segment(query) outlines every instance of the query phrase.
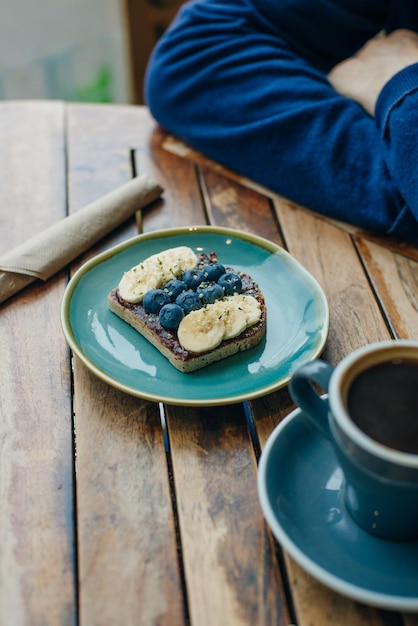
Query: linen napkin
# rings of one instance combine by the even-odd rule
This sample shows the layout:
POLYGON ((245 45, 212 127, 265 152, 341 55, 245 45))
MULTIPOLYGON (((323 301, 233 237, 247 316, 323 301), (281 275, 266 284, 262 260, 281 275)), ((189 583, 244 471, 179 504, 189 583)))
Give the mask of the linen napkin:
POLYGON ((45 230, 0 256, 0 303, 4 301, 38 278, 45 281, 126 220, 138 210, 160 197, 164 189, 148 175, 144 174, 130 180, 129 182, 107 194, 73 214, 57 222, 45 230))

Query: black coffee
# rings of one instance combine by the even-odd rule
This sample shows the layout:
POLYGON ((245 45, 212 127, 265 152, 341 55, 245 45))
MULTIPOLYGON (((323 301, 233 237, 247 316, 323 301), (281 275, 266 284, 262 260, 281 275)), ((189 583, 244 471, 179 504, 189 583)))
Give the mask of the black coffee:
POLYGON ((349 390, 347 403, 350 416, 360 429, 377 441, 392 448, 411 453, 418 454, 418 361, 410 359, 398 359, 373 366, 361 373, 353 382, 349 390))

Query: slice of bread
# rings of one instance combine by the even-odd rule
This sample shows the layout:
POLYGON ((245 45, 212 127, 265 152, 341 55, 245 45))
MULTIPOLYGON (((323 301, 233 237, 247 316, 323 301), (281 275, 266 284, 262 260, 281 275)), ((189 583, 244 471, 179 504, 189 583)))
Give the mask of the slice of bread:
MULTIPOLYGON (((185 349, 180 343, 177 331, 164 328, 160 323, 158 314, 146 312, 142 302, 132 303, 123 299, 120 294, 119 287, 115 287, 108 295, 108 305, 110 310, 134 328, 164 355, 175 368, 184 373, 192 372, 207 366, 212 363, 226 358, 240 351, 249 350, 261 342, 265 334, 267 314, 264 297, 257 283, 247 274, 236 271, 229 267, 224 269, 239 275, 242 281, 241 296, 251 296, 256 299, 259 305, 259 319, 247 327, 237 336, 223 340, 214 349, 196 352, 185 349)), ((206 264, 217 262, 217 257, 214 252, 209 255, 203 254, 197 255, 197 268, 203 268, 206 264)), ((204 305, 208 308, 212 305, 204 305)))

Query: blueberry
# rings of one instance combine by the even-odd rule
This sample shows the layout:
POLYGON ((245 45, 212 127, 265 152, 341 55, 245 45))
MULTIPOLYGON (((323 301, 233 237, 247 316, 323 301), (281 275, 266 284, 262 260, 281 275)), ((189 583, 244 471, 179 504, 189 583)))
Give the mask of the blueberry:
POLYGON ((195 269, 190 269, 183 273, 182 280, 187 285, 189 289, 196 290, 200 283, 206 280, 206 278, 203 272, 199 270, 195 269))
POLYGON ((145 293, 143 300, 143 305, 145 310, 149 313, 158 314, 162 307, 170 302, 170 297, 164 290, 160 289, 152 289, 145 293))
POLYGON ((223 289, 225 295, 231 295, 235 293, 240 293, 242 287, 242 283, 241 279, 237 274, 233 273, 225 273, 219 278, 218 283, 223 289))
POLYGON ((225 269, 223 265, 219 263, 212 263, 207 265, 203 268, 203 272, 209 281, 217 282, 221 275, 225 274, 225 269))
POLYGON ((169 303, 162 307, 159 313, 159 319, 161 324, 165 329, 172 330, 176 330, 185 314, 185 312, 182 307, 174 303, 169 303))
POLYGON ((200 297, 195 292, 191 291, 185 291, 180 294, 176 299, 176 304, 180 306, 184 311, 186 315, 194 310, 200 309, 202 306, 202 302, 200 297))
POLYGON ((213 282, 207 283, 205 282, 200 284, 196 292, 202 300, 204 304, 210 304, 224 297, 224 292, 222 288, 219 284, 213 282))
POLYGON ((168 293, 171 301, 174 302, 179 294, 188 289, 188 286, 182 281, 177 279, 173 279, 169 281, 164 285, 164 291, 168 293))

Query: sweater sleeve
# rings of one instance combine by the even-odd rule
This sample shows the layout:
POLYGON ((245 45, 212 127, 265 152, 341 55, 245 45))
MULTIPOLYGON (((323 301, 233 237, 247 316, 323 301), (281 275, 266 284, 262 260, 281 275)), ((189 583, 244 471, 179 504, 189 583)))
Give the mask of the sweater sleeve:
MULTIPOLYGON (((384 155, 390 174, 404 201, 404 207, 393 227, 393 231, 406 230, 409 224, 414 230, 414 224, 418 222, 418 132, 418 63, 406 68, 394 76, 385 86, 379 96, 376 106, 375 114, 381 137, 384 155)), ((407 238, 409 233, 403 232, 403 236, 407 238)))
MULTIPOLYGON (((393 162, 402 155, 400 136, 397 156, 382 125, 383 136, 375 119, 371 117, 355 102, 340 96, 329 83, 325 73, 334 63, 350 54, 382 26, 382 12, 377 1, 342 0, 335 2, 316 0, 314 13, 308 0, 261 0, 250 3, 246 0, 196 0, 184 6, 175 22, 156 47, 149 66, 146 81, 146 100, 154 116, 162 126, 197 149, 228 167, 315 211, 378 233, 394 234, 418 243, 418 221, 400 184, 404 169, 399 164, 394 172, 393 162), (341 23, 342 9, 346 21, 341 23), (351 27, 346 34, 347 20, 351 27)), ((413 165, 403 162, 406 169, 413 165)))

